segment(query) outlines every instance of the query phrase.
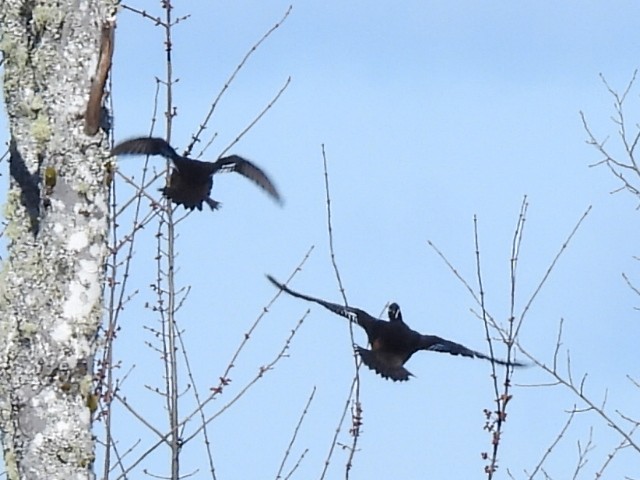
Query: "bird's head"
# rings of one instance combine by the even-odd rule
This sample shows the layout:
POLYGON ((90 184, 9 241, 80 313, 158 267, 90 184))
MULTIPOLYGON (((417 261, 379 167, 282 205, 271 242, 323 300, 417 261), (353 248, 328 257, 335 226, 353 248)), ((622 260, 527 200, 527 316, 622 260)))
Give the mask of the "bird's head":
POLYGON ((398 304, 394 302, 389 305, 388 309, 388 313, 389 321, 392 322, 398 321, 402 321, 402 316, 400 308, 398 304))

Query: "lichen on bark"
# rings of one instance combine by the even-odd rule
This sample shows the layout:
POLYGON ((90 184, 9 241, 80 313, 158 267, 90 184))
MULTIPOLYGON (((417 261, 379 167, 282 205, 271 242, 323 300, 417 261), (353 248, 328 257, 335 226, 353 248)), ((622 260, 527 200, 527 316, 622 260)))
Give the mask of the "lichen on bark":
POLYGON ((7 223, 8 252, 0 276, 0 424, 7 478, 94 478, 92 467, 94 452, 89 401, 93 357, 102 313, 102 288, 108 224, 108 193, 104 180, 104 165, 108 157, 107 133, 103 130, 91 138, 83 133, 83 115, 97 61, 102 24, 115 14, 115 2, 108 0, 63 0, 55 3, 45 0, 0 0, 0 47, 4 60, 3 94, 10 127, 10 182, 7 204, 3 210, 7 223), (46 188, 43 179, 46 168, 57 172, 54 187, 46 188))

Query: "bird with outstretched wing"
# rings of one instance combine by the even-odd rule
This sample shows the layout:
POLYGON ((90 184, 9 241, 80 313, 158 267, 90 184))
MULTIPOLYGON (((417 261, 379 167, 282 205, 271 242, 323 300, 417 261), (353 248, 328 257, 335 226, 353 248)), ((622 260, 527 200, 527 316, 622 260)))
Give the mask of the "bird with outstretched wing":
POLYGON ((112 151, 112 155, 159 155, 171 160, 174 166, 167 185, 160 189, 163 195, 177 205, 183 205, 185 209, 193 210, 195 208, 202 211, 202 205, 205 201, 213 211, 222 205, 209 196, 213 185, 213 175, 219 172, 236 172, 252 181, 264 190, 278 203, 282 203, 281 195, 264 171, 248 160, 237 155, 231 155, 220 158, 214 162, 208 162, 192 159, 179 155, 171 145, 161 138, 153 137, 140 137, 124 141, 116 145, 112 151))
POLYGON ((363 310, 332 303, 294 291, 267 274, 268 279, 274 286, 295 297, 319 304, 332 312, 348 319, 363 328, 367 336, 371 349, 366 349, 356 345, 356 350, 366 366, 383 377, 395 381, 406 381, 413 375, 404 366, 414 353, 421 350, 441 352, 473 358, 478 358, 488 360, 500 365, 520 367, 525 365, 518 362, 495 359, 457 343, 432 335, 424 335, 411 329, 403 320, 400 308, 397 303, 391 303, 388 308, 388 321, 375 318, 363 310))

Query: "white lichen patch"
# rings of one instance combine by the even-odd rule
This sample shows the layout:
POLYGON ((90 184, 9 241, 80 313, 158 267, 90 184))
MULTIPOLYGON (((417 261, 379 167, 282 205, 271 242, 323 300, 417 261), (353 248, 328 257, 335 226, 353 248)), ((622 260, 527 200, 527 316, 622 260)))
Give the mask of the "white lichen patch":
POLYGON ((93 258, 97 257, 102 256, 103 252, 104 252, 105 248, 103 244, 99 244, 95 243, 89 247, 89 253, 93 258))
MULTIPOLYGON (((105 217, 109 210, 107 202, 107 197, 103 194, 99 194, 94 197, 94 203, 99 212, 101 212, 105 217)), ((105 218, 100 218, 93 220, 96 222, 96 226, 100 231, 104 231, 105 218)))
POLYGON ((63 316, 68 319, 74 321, 80 321, 85 319, 89 316, 100 297, 99 266, 98 262, 93 260, 78 260, 77 279, 71 281, 69 285, 69 294, 63 306, 63 316))
POLYGON ((87 235, 84 231, 79 231, 72 233, 69 237, 67 245, 67 249, 71 251, 80 251, 88 246, 89 242, 87 235))
POLYGON ((62 343, 66 343, 70 340, 72 333, 72 329, 68 322, 63 321, 57 323, 53 328, 51 332, 51 337, 55 342, 62 343))
POLYGON ((88 407, 85 409, 81 410, 78 415, 78 419, 82 424, 86 424, 86 425, 90 424, 91 420, 91 413, 88 407))
POLYGON ((63 420, 59 420, 55 425, 55 428, 60 435, 64 438, 68 436, 66 435, 74 430, 72 429, 74 428, 72 424, 68 422, 63 420))
POLYGON ((44 443, 44 437, 42 433, 36 433, 36 434, 33 439, 33 447, 38 448, 42 447, 42 446, 44 443))
POLYGON ((57 402, 57 398, 55 393, 51 388, 45 389, 37 396, 33 396, 31 402, 31 406, 35 408, 39 408, 43 407, 48 408, 53 405, 57 402))

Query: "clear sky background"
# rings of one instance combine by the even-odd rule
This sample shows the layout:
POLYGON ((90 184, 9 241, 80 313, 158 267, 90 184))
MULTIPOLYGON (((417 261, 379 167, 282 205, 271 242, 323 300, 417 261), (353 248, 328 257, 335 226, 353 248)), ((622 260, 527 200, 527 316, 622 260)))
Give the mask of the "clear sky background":
MULTIPOLYGON (((406 323, 421 332, 439 335, 485 352, 484 325, 469 311, 476 303, 427 244, 432 239, 468 281, 475 282, 473 216, 478 215, 485 290, 489 311, 502 322, 509 316, 509 260, 513 232, 523 196, 528 195, 529 209, 519 267, 516 307, 520 312, 578 219, 590 204, 592 210, 529 312, 520 341, 543 362, 551 363, 559 320, 564 318, 563 350, 570 349, 575 379, 587 372, 586 393, 615 416, 616 408, 638 419, 640 393, 625 376, 639 377, 640 298, 623 283, 622 271, 640 283, 638 201, 627 193, 609 194, 619 185, 605 167, 588 168, 601 157, 586 144, 579 113, 583 109, 594 132, 618 149, 611 99, 598 75, 602 72, 612 87, 623 91, 638 66, 640 5, 635 2, 472 2, 468 1, 346 2, 296 2, 288 19, 252 57, 225 95, 207 132, 218 136, 203 158, 214 160, 292 76, 291 86, 265 117, 231 151, 251 159, 271 175, 286 200, 282 209, 239 175, 216 175, 213 197, 223 203, 223 210, 196 212, 179 225, 179 282, 193 289, 179 315, 201 390, 214 386, 247 329, 275 293, 263 274, 285 280, 313 244, 313 254, 291 285, 293 289, 339 303, 341 299, 329 257, 321 144, 326 147, 331 185, 335 253, 350 304, 377 314, 389 300, 400 303, 406 323)), ((211 427, 217 474, 220 479, 274 478, 295 425, 313 386, 317 390, 291 458, 310 448, 294 478, 319 478, 353 375, 352 349, 346 321, 321 308, 283 294, 260 325, 232 374, 233 382, 215 404, 219 408, 277 353, 291 328, 310 306, 311 311, 285 359, 211 427)), ((364 422, 352 473, 353 479, 483 479, 481 452, 490 450, 490 435, 483 430, 485 408, 493 408, 490 363, 423 351, 410 360, 408 368, 417 377, 396 385, 363 368, 360 375, 364 422)), ((175 16, 192 15, 174 28, 175 118, 172 143, 182 151, 204 117, 212 100, 246 52, 285 12, 290 2, 232 1, 228 2, 175 2, 175 16)), ((567 420, 566 411, 581 402, 561 387, 527 387, 553 381, 537 367, 518 371, 501 448, 498 478, 527 478, 567 420)), ((151 23, 125 11, 119 17, 113 78, 116 141, 149 132, 157 77, 164 78, 163 32, 151 23)), ((142 385, 162 386, 159 356, 144 344, 154 339, 143 326, 156 325, 154 313, 142 307, 153 300, 155 241, 153 228, 137 241, 134 282, 140 292, 126 309, 115 353, 123 360, 122 374, 135 365, 124 386, 128 399, 164 432, 164 403, 142 385)), ((598 416, 581 413, 545 464, 551 478, 571 478, 578 462, 578 443, 586 444, 592 427, 594 448, 578 478, 592 478, 621 439, 598 416)), ((149 445, 154 436, 120 408, 115 429, 123 449, 138 440, 149 445)), ((628 448, 616 456, 603 478, 619 479, 640 473, 640 456, 628 448)), ((208 478, 202 444, 188 444, 184 451, 183 473, 200 469, 195 478, 208 478)), ((336 451, 327 478, 344 478, 345 449, 336 451)), ((136 176, 144 158, 121 158, 119 169, 136 176)), ((167 473, 168 457, 159 455, 144 466, 156 474, 167 473)), ((629 97, 629 119, 635 125, 640 107, 637 87, 629 97)), ((156 1, 129 4, 162 16, 156 1)), ((348 421, 338 441, 350 445, 348 421)), ((358 330, 355 341, 363 345, 367 338, 358 330)))

